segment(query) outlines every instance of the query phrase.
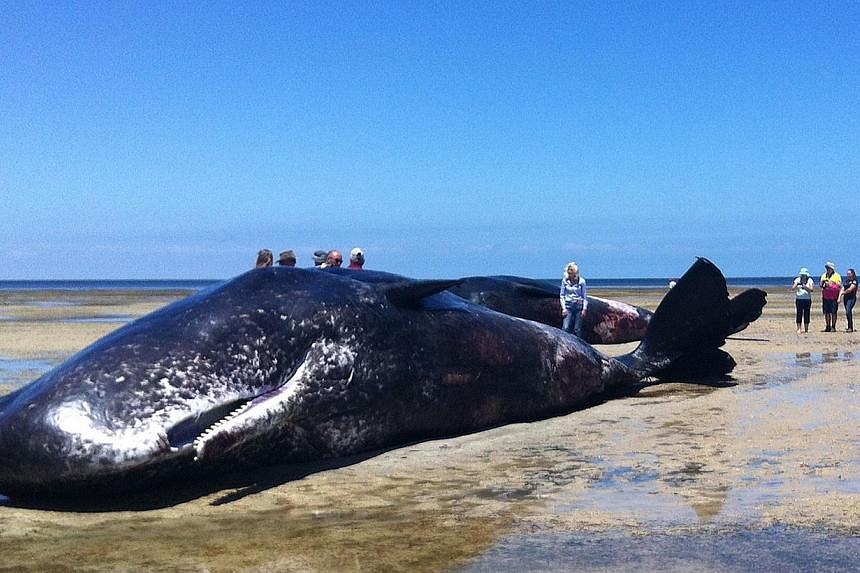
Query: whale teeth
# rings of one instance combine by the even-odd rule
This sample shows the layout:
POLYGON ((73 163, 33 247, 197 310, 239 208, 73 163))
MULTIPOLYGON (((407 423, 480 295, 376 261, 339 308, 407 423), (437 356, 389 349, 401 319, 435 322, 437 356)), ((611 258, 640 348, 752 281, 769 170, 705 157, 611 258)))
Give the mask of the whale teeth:
MULTIPOLYGON (((250 408, 250 403, 245 403, 221 419, 212 424, 193 440, 192 447, 198 450, 202 448, 208 438, 228 426, 230 422, 243 412, 250 408)), ((199 457, 195 457, 196 462, 199 457)))

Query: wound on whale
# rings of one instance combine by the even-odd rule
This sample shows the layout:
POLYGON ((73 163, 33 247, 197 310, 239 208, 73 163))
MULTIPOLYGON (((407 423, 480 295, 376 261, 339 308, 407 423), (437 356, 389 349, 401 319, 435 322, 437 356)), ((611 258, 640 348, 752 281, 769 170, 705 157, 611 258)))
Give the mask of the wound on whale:
POLYGON ((0 400, 0 493, 12 496, 68 496, 145 490, 168 480, 201 478, 231 469, 340 457, 428 438, 464 434, 507 423, 536 420, 573 411, 607 392, 631 386, 689 355, 704 354, 721 346, 732 319, 725 279, 717 267, 705 259, 698 259, 659 305, 638 348, 619 358, 604 356, 587 343, 556 328, 500 314, 447 292, 457 281, 402 280, 374 283, 312 269, 280 268, 255 269, 225 283, 162 308, 109 334, 35 381, 0 400))

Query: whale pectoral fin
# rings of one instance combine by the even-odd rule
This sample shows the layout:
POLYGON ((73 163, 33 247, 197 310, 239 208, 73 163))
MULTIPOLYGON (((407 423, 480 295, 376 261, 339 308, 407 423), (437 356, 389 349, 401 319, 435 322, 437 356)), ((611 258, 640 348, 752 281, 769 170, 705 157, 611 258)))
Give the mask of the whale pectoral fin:
POLYGON ((730 354, 718 348, 712 348, 683 355, 678 359, 674 361, 667 367, 653 374, 662 381, 670 381, 675 380, 685 382, 709 382, 725 378, 736 366, 736 362, 730 354))
POLYGON ((6 406, 12 403, 15 399, 21 392, 20 388, 10 393, 0 397, 0 413, 1 415, 6 406))
POLYGON ((423 299, 446 290, 460 283, 460 279, 454 280, 412 280, 395 283, 384 287, 385 293, 389 301, 396 306, 411 307, 415 307, 420 305, 423 299))

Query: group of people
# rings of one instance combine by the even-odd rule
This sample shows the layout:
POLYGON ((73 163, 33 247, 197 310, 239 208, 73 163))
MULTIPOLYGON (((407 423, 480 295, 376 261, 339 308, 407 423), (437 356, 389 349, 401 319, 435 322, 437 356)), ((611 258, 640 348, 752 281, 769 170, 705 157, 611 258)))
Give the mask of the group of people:
MULTIPOLYGON (((341 267, 344 260, 340 251, 336 250, 316 250, 313 255, 314 267, 318 268, 335 267, 341 267)), ((365 257, 363 249, 357 247, 352 249, 350 253, 349 264, 347 268, 355 270, 362 270, 365 262, 365 257)), ((273 252, 268 249, 261 249, 258 253, 255 265, 255 268, 262 268, 274 266, 274 259, 273 252)), ((297 263, 297 258, 294 250, 285 250, 280 253, 277 263, 280 266, 295 267, 297 263)))
MULTIPOLYGON (((839 303, 843 304, 846 312, 847 324, 846 332, 854 332, 853 323, 853 310, 856 300, 858 284, 855 269, 849 268, 844 281, 836 269, 834 262, 827 261, 825 265, 825 272, 821 275, 818 285, 822 292, 822 308, 825 320, 825 328, 822 332, 835 332, 839 303)), ((790 289, 796 292, 796 326, 798 334, 808 332, 812 299, 812 293, 816 287, 806 267, 802 266, 790 289)))
MULTIPOLYGON (((825 320, 825 328, 822 332, 835 332, 839 303, 844 305, 847 321, 847 332, 854 332, 853 321, 853 310, 856 300, 858 284, 855 270, 849 267, 844 282, 833 262, 827 261, 825 265, 825 272, 821 275, 818 285, 822 292, 822 307, 825 320)), ((579 267, 576 262, 571 261, 565 267, 560 289, 560 299, 563 321, 563 330, 581 337, 583 322, 588 306, 586 280, 581 276, 579 267)), ((798 334, 808 332, 809 326, 813 292, 816 286, 806 267, 802 266, 790 289, 796 292, 796 326, 798 334)), ((314 266, 319 268, 334 267, 342 267, 343 257, 339 250, 316 250, 313 255, 314 266)), ((366 259, 363 250, 357 247, 351 250, 348 269, 362 270, 366 259)), ((269 249, 263 249, 258 252, 255 268, 274 266, 274 255, 269 249)), ((297 258, 293 250, 285 250, 280 253, 277 263, 281 266, 296 267, 297 258)))
MULTIPOLYGON (((825 263, 825 272, 821 275, 818 285, 822 292, 822 307, 825 320, 825 328, 822 332, 835 332, 837 328, 837 316, 839 305, 844 305, 847 321, 847 332, 854 332, 853 317, 853 309, 856 302, 858 283, 855 270, 849 267, 844 280, 837 271, 834 263, 829 261, 825 263)), ((586 280, 581 276, 579 266, 574 261, 566 265, 560 288, 560 298, 563 320, 563 330, 581 337, 582 327, 588 304, 586 280)), ((796 326, 798 334, 808 332, 813 292, 816 286, 807 268, 803 266, 790 289, 796 292, 796 326)))

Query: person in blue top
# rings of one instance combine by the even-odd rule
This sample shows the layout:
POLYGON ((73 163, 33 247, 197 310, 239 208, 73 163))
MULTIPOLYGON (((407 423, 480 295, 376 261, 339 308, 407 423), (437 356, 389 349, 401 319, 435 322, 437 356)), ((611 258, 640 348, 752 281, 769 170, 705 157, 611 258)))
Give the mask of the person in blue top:
POLYGON ((854 332, 853 323, 853 310, 856 300, 858 283, 855 270, 852 268, 848 269, 846 278, 843 282, 840 297, 842 299, 846 313, 848 324, 847 332, 854 332))
POLYGON ((581 277, 578 265, 573 261, 566 265, 560 288, 560 298, 563 320, 563 330, 581 338, 583 321, 587 308, 587 292, 585 279, 581 277))

